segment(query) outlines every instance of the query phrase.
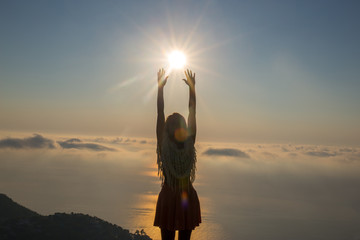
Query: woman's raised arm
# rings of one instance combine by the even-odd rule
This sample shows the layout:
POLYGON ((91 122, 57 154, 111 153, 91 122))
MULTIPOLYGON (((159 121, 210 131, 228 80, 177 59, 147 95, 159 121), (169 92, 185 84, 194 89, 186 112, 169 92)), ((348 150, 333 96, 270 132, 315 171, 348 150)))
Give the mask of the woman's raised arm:
POLYGON ((158 87, 157 106, 157 124, 156 128, 157 140, 159 146, 161 145, 163 133, 165 122, 164 108, 164 104, 163 89, 167 81, 168 76, 165 77, 165 71, 164 69, 160 69, 157 74, 158 78, 158 87))
POLYGON ((196 130, 196 102, 195 83, 195 73, 193 74, 191 70, 187 69, 185 72, 186 79, 183 79, 185 82, 189 87, 189 107, 188 126, 188 133, 191 138, 192 136, 194 143, 195 141, 197 128, 196 130))

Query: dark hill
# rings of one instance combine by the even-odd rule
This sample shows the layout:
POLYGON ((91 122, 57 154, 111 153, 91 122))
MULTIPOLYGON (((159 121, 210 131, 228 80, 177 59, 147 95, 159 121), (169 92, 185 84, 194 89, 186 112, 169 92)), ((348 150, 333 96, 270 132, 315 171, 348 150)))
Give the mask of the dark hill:
POLYGON ((142 231, 135 234, 130 233, 129 231, 118 226, 107 222, 98 218, 83 214, 77 214, 55 213, 54 215, 42 216, 14 202, 4 194, 0 194, 0 240, 29 240, 36 239, 40 240, 51 239, 56 240, 60 239, 77 240, 116 240, 151 240, 151 238, 142 231))
POLYGON ((24 207, 15 202, 7 196, 4 194, 0 193, 0 221, 1 221, 13 218, 23 218, 35 216, 39 216, 39 214, 24 207))

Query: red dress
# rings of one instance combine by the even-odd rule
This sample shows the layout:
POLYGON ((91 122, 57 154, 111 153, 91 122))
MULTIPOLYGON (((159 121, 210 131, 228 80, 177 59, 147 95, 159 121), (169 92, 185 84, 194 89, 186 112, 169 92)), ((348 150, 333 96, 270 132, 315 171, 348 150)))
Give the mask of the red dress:
POLYGON ((184 190, 175 190, 165 183, 164 183, 158 198, 154 223, 154 226, 158 226, 169 230, 192 230, 201 223, 200 205, 197 193, 190 183, 188 188, 184 190))

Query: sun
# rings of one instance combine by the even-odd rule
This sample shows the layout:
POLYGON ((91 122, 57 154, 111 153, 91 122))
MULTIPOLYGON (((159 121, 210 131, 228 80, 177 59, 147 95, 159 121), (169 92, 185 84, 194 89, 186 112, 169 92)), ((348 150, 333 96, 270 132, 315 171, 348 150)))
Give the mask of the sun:
POLYGON ((180 69, 184 67, 186 63, 186 58, 184 53, 178 50, 174 50, 168 55, 168 59, 170 66, 170 68, 175 69, 180 69))

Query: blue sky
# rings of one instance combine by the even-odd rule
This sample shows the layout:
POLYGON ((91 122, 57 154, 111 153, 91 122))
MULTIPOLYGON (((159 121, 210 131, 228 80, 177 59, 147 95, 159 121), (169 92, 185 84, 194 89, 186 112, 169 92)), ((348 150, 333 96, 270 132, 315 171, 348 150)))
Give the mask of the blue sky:
MULTIPOLYGON (((198 114, 199 136, 203 140, 228 141, 324 143, 359 145, 360 95, 360 71, 358 67, 360 61, 358 1, 129 1, 5 1, 0 4, 0 90, 1 130, 6 131, 56 132, 102 135, 125 135, 150 137, 154 136, 156 71, 167 64, 164 58, 167 52, 175 48, 183 50, 189 59, 188 67, 197 72, 198 114)), ((165 90, 165 107, 166 115, 176 111, 187 115, 187 91, 181 80, 181 73, 173 73, 165 90)))

